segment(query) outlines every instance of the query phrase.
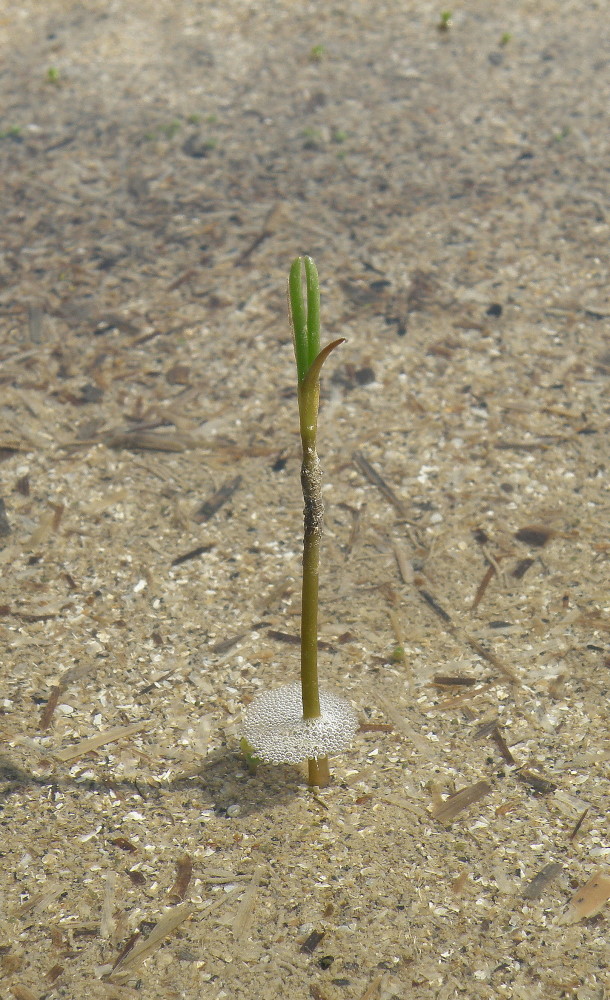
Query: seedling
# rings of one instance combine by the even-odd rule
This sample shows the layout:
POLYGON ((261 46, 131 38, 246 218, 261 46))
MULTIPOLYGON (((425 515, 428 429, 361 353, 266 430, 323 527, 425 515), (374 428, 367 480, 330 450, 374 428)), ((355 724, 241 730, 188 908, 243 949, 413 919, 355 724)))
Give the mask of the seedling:
POLYGON ((301 479, 304 501, 304 526, 301 628, 301 683, 291 683, 259 695, 249 708, 245 718, 243 747, 247 757, 274 763, 296 763, 308 759, 309 785, 324 786, 330 782, 328 756, 340 752, 349 746, 357 728, 357 718, 349 703, 342 697, 319 689, 317 657, 318 647, 318 592, 320 549, 323 527, 323 509, 320 467, 317 452, 317 428, 321 369, 327 358, 345 339, 339 337, 320 350, 320 302, 318 274, 312 258, 298 258, 292 263, 288 285, 288 296, 297 371, 297 387, 302 455, 301 479), (302 277, 304 267, 307 297, 303 296, 302 277))
POLYGON ((317 63, 321 62, 324 57, 326 53, 326 47, 322 44, 318 44, 313 46, 310 50, 309 55, 309 61, 313 63, 317 63))

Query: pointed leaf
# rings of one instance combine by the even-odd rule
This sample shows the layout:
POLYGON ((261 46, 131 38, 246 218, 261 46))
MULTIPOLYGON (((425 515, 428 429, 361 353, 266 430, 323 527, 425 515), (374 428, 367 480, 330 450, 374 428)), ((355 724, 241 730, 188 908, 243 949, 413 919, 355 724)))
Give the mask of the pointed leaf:
POLYGON ((303 381, 302 388, 303 394, 311 391, 316 382, 319 378, 322 367, 328 357, 336 347, 346 342, 346 338, 338 338, 321 350, 311 365, 303 381))

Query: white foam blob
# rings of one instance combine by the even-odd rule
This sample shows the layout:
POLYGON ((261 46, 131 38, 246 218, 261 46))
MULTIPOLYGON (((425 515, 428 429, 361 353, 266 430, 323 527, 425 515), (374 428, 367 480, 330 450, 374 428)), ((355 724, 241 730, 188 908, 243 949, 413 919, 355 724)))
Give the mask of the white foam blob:
POLYGON ((349 746, 358 728, 358 719, 348 700, 327 691, 319 691, 321 716, 313 719, 304 719, 300 683, 292 683, 264 693, 255 698, 246 713, 242 731, 245 738, 257 757, 269 763, 296 763, 309 759, 317 759, 340 753, 349 746))

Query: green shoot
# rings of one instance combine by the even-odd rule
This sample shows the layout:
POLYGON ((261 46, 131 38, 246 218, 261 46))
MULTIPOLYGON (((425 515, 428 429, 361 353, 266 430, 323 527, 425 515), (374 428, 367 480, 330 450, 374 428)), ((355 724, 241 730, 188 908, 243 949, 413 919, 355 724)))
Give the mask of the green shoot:
MULTIPOLYGON (((312 258, 295 258, 290 270, 289 283, 289 302, 298 379, 298 399, 303 455, 301 477, 304 499, 304 530, 301 633, 301 684, 304 719, 312 719, 320 716, 319 690, 317 664, 318 580, 323 511, 321 491, 321 473, 316 449, 320 370, 327 357, 343 340, 336 340, 320 351, 320 298, 318 273, 312 258), (306 304, 303 296, 302 279, 302 267, 305 271, 306 287, 306 304)), ((327 757, 317 761, 309 760, 310 784, 327 784, 329 780, 327 757)))
POLYGON ((302 450, 301 480, 304 502, 303 564, 301 623, 301 670, 300 685, 290 684, 257 696, 247 714, 244 729, 248 750, 247 759, 257 758, 275 763, 308 760, 309 785, 322 787, 331 782, 327 754, 338 752, 348 746, 357 728, 357 717, 345 699, 319 689, 317 656, 318 648, 318 581, 323 520, 322 481, 317 451, 317 432, 321 369, 327 358, 345 340, 339 337, 320 350, 320 295, 317 269, 312 259, 298 257, 291 265, 288 284, 288 299, 297 371, 297 389, 302 450))
POLYGON ((309 61, 313 63, 317 63, 321 62, 326 53, 326 47, 322 44, 318 44, 313 46, 310 50, 309 55, 309 61))

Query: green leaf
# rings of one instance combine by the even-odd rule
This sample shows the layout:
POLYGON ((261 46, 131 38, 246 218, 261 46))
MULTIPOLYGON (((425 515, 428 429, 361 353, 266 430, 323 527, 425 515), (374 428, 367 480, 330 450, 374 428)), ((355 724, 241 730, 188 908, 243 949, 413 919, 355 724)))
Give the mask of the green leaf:
POLYGON ((346 338, 339 338, 330 343, 323 349, 318 354, 308 370, 302 385, 302 394, 312 391, 316 381, 319 379, 321 369, 325 361, 335 348, 346 342, 346 338))
POLYGON ((298 257, 293 261, 290 271, 288 288, 289 308, 292 327, 298 382, 303 382, 309 369, 320 352, 320 299, 318 274, 314 261, 309 257, 298 257), (302 271, 304 265, 306 288, 306 302, 303 294, 302 271))

